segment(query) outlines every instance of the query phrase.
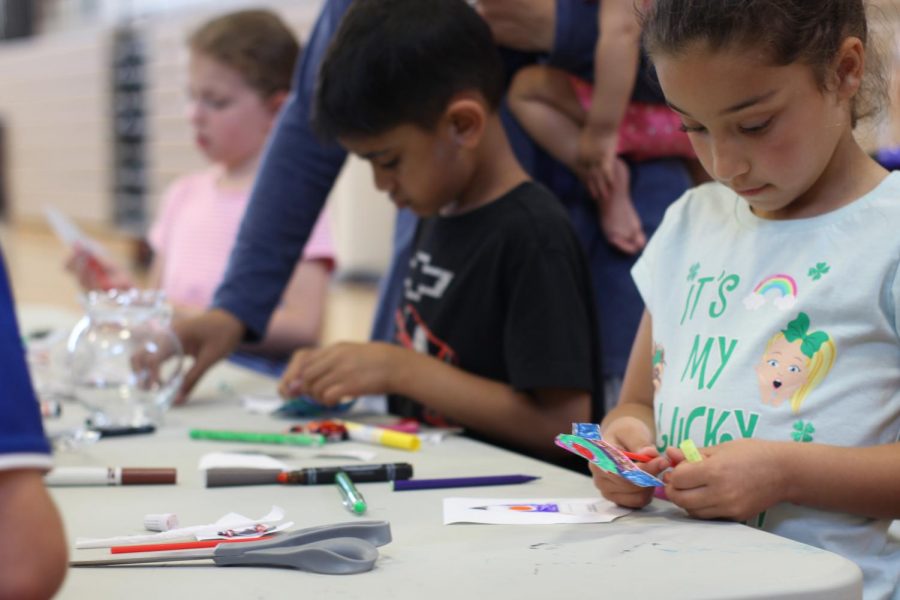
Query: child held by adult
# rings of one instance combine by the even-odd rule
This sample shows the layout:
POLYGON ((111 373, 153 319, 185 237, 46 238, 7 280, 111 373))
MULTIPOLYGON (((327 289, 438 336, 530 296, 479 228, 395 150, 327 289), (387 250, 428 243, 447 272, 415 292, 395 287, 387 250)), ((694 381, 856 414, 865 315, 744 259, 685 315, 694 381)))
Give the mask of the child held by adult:
MULTIPOLYGON (((292 73, 300 51, 296 37, 276 14, 263 10, 248 10, 226 14, 201 25, 189 37, 189 116, 198 148, 213 163, 212 168, 177 179, 168 189, 148 238, 155 252, 147 285, 164 290, 181 320, 201 313, 212 303, 213 294, 223 276, 248 202, 266 140, 277 116, 290 91, 292 73)), ((290 281, 270 322, 265 339, 245 348, 266 355, 285 356, 298 347, 318 344, 320 335, 327 289, 334 263, 334 251, 326 214, 322 215, 314 228, 301 260, 296 264, 290 281)), ((86 290, 103 288, 95 270, 90 268, 82 250, 77 250, 66 264, 86 290)), ((130 274, 113 264, 103 264, 106 277, 116 287, 129 287, 135 284, 130 274)))
MULTIPOLYGON (((695 517, 736 519, 850 558, 862 567, 866 599, 900 598, 900 550, 887 534, 892 519, 900 517, 900 242, 892 227, 900 218, 900 173, 889 174, 865 153, 852 134, 858 120, 875 112, 884 82, 873 61, 863 0, 753 0, 746 2, 656 0, 644 19, 645 40, 669 104, 678 112, 700 160, 716 181, 693 189, 672 206, 632 272, 647 306, 630 358, 620 404, 601 423, 605 440, 629 450, 665 452, 644 467, 654 475, 674 466, 664 476, 667 498, 695 517), (686 437, 701 446, 702 462, 685 462, 678 445, 686 437)), ((605 497, 627 507, 642 507, 650 501, 652 493, 594 469, 595 483, 605 497)))
POLYGON ((637 161, 666 157, 683 157, 695 164, 695 155, 686 136, 679 128, 678 118, 666 105, 631 101, 640 66, 640 24, 633 0, 603 0, 598 11, 598 39, 595 52, 593 85, 557 67, 537 64, 525 67, 516 74, 509 92, 509 106, 521 124, 535 140, 553 156, 579 176, 596 202, 600 224, 609 243, 625 253, 637 254, 646 242, 643 226, 631 198, 629 169, 620 154, 637 161))
POLYGON ((547 459, 563 458, 548 440, 575 421, 599 414, 598 353, 591 283, 584 254, 559 202, 545 189, 531 181, 515 158, 497 112, 503 93, 502 64, 486 24, 468 4, 455 0, 356 0, 347 12, 321 65, 313 123, 324 137, 331 138, 372 164, 376 186, 389 194, 393 202, 421 217, 403 296, 396 311, 397 343, 342 343, 318 350, 298 350, 281 380, 280 390, 285 399, 305 393, 330 406, 347 397, 388 393, 391 412, 435 423, 456 422, 484 439, 547 459))

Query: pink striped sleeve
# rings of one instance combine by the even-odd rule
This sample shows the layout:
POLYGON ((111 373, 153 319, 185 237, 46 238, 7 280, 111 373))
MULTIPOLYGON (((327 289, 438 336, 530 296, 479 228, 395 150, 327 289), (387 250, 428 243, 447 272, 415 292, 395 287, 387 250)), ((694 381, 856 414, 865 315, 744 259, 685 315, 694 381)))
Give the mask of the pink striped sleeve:
POLYGON ((188 186, 187 178, 183 177, 176 180, 168 186, 162 198, 159 210, 147 237, 151 247, 157 254, 165 255, 170 243, 172 229, 177 217, 179 206, 188 186))
POLYGON ((334 243, 330 223, 330 212, 326 206, 321 213, 311 233, 304 250, 303 256, 303 260, 320 260, 328 263, 329 269, 334 270, 336 262, 334 243))

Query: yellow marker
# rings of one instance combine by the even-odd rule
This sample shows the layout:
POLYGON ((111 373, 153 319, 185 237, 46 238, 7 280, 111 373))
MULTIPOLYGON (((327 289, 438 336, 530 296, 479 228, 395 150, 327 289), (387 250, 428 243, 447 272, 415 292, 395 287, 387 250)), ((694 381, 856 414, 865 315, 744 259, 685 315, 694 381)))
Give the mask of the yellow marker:
POLYGON ((421 442, 421 438, 416 435, 358 423, 343 421, 348 433, 349 440, 378 443, 382 445, 410 451, 415 451, 419 449, 421 442))
POLYGON ((681 442, 679 447, 683 452, 687 461, 690 462, 700 462, 703 458, 692 439, 686 439, 681 442))

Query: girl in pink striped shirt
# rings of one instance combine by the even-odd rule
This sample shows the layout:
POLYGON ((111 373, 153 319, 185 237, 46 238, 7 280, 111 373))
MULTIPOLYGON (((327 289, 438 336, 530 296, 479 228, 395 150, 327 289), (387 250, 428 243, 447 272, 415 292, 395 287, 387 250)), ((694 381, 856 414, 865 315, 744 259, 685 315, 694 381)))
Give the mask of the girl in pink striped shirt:
MULTIPOLYGON (((223 276, 247 204, 266 138, 289 91, 294 65, 300 50, 296 37, 274 13, 262 10, 246 10, 221 16, 199 27, 189 38, 189 116, 198 148, 213 163, 209 169, 179 178, 168 188, 148 238, 155 253, 147 285, 164 290, 175 308, 177 319, 200 313, 211 304, 214 292, 223 276)), ((256 352, 284 357, 299 346, 315 345, 319 341, 328 284, 334 265, 334 250, 326 212, 316 225, 270 324, 265 339, 251 349, 256 352)), ((85 289, 103 288, 77 251, 68 263, 85 289)), ((107 280, 115 287, 131 287, 132 277, 113 264, 108 266, 107 280)))

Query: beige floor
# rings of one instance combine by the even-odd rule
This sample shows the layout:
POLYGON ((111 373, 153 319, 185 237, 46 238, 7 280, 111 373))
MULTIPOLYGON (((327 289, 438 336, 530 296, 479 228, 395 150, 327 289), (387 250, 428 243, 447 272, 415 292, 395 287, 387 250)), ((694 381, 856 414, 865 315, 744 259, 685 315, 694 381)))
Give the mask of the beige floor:
MULTIPOLYGON (((63 271, 65 249, 53 234, 43 226, 31 225, 8 226, 0 224, 0 239, 17 303, 27 303, 33 305, 50 305, 80 311, 78 291, 73 278, 63 271)), ((332 284, 330 292, 322 342, 341 340, 363 340, 367 339, 375 302, 376 292, 372 286, 342 284, 332 284)), ((123 264, 128 264, 131 243, 116 235, 91 232, 123 264)))

